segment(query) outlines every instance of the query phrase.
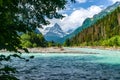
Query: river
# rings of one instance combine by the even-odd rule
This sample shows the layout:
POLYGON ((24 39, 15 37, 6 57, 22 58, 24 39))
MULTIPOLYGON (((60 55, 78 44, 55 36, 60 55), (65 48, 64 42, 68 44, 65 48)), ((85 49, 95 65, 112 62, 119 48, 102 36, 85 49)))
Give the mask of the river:
MULTIPOLYGON (((57 53, 49 54, 43 53, 45 54, 33 53, 27 54, 23 53, 22 56, 27 58, 28 56, 33 55, 34 55, 35 58, 30 60, 29 62, 25 62, 24 60, 21 60, 17 58, 13 59, 11 62, 7 62, 7 64, 8 64, 16 68, 17 68, 18 72, 14 75, 17 77, 21 80, 120 80, 120 51, 102 50, 97 49, 79 48, 64 48, 67 49, 76 50, 87 52, 87 54, 81 54, 67 53, 57 53), (88 54, 89 53, 97 53, 95 54, 88 54)), ((3 54, 2 52, 1 54, 3 54)))

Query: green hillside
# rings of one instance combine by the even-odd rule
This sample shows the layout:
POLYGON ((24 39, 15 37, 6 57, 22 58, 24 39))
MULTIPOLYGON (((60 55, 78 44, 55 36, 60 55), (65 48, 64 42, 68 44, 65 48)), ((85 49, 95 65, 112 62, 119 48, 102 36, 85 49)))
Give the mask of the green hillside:
POLYGON ((89 28, 84 29, 74 37, 70 39, 66 40, 65 45, 68 46, 120 46, 120 7, 118 7, 118 8, 114 10, 114 11, 109 14, 105 16, 101 19, 96 22, 96 23, 91 26, 87 27, 89 28))

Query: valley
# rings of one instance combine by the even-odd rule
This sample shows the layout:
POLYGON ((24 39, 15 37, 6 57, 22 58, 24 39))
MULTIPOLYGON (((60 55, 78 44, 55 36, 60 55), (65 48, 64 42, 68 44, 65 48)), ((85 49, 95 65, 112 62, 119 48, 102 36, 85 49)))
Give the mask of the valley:
POLYGON ((63 0, 0 0, 0 80, 120 80, 120 0, 63 0))

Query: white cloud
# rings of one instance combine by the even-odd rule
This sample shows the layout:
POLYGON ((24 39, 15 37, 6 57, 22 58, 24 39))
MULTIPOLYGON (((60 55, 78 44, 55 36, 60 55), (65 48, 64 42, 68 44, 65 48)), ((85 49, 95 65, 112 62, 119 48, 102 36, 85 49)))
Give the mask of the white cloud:
POLYGON ((118 1, 120 1, 120 0, 109 0, 113 3, 114 3, 118 1))
POLYGON ((75 0, 80 3, 84 3, 88 0, 75 0))
POLYGON ((76 10, 71 14, 71 15, 66 17, 62 20, 60 26, 61 24, 61 26, 64 30, 73 29, 77 28, 77 27, 81 26, 84 20, 89 17, 90 18, 94 17, 92 16, 98 13, 102 10, 99 6, 92 6, 86 9, 80 8, 82 9, 76 10))
POLYGON ((51 24, 52 25, 48 25, 50 26, 55 25, 53 24, 58 23, 64 31, 66 31, 70 29, 75 29, 80 26, 81 26, 84 20, 89 17, 90 18, 94 17, 92 16, 100 12, 102 9, 100 6, 94 6, 96 5, 92 6, 86 9, 82 8, 81 8, 78 10, 73 11, 73 13, 68 16, 67 14, 64 14, 66 17, 61 20, 57 19, 54 19, 50 20, 51 24))

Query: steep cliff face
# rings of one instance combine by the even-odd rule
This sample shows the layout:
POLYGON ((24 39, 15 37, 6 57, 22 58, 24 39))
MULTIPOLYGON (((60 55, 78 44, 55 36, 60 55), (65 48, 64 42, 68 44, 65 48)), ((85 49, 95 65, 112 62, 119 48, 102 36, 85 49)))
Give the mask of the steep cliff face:
POLYGON ((107 15, 100 19, 96 22, 90 26, 84 29, 78 34, 70 40, 72 46, 73 45, 79 45, 83 43, 90 43, 85 45, 87 45, 91 44, 89 45, 95 44, 93 43, 101 40, 111 39, 110 38, 116 35, 120 35, 120 7, 118 6, 119 7, 107 15))

